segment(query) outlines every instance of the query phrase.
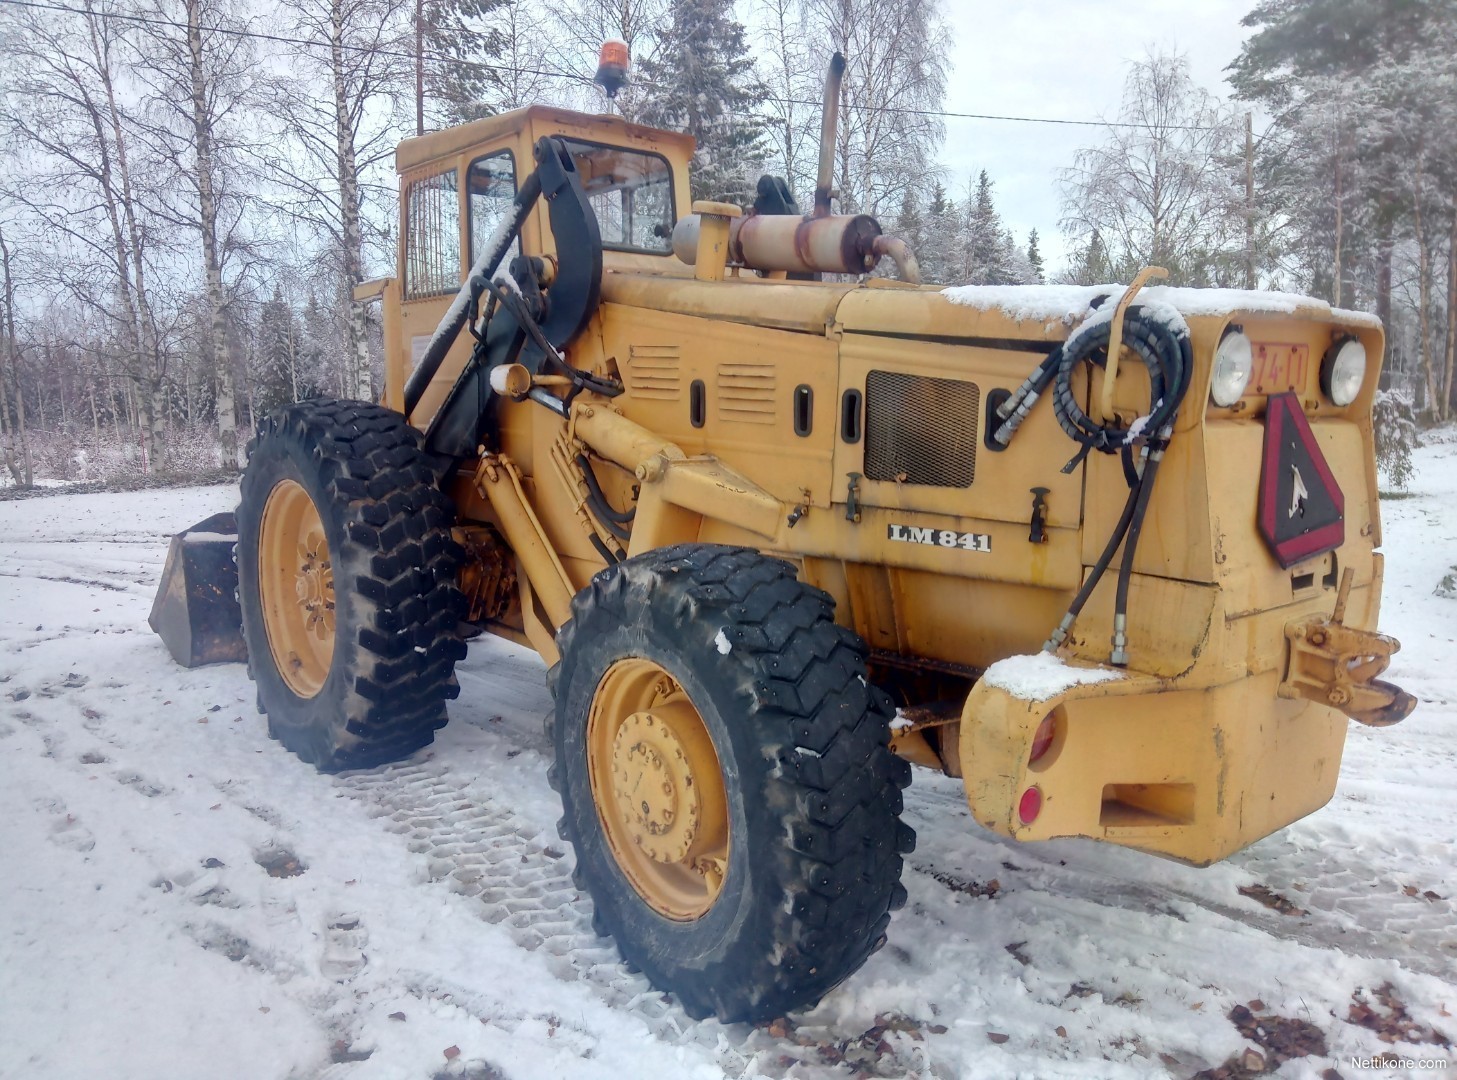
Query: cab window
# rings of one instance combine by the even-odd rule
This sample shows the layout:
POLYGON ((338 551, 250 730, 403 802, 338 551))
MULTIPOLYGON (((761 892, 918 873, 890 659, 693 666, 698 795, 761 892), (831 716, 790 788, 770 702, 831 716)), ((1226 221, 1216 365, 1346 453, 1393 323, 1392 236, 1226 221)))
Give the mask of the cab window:
MULTIPOLYGON (((482 250, 502 221, 511 214, 516 193, 514 157, 510 150, 502 150, 472 161, 467 176, 467 193, 469 210, 470 264, 474 265, 482 250)), ((516 241, 516 252, 520 252, 520 236, 516 241)))
POLYGON ((574 161, 590 203, 596 215, 604 248, 662 255, 671 254, 671 233, 676 220, 671 170, 666 159, 655 154, 566 138, 565 144, 574 161))
POLYGON ((411 182, 407 191, 405 299, 410 300, 456 292, 460 288, 461 272, 459 197, 456 170, 452 170, 411 182))

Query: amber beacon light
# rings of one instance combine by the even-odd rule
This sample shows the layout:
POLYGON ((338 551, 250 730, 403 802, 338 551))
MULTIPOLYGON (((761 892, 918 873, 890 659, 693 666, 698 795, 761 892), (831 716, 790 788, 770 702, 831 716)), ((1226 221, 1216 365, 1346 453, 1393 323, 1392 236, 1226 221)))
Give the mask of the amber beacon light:
POLYGON ((630 50, 628 44, 620 39, 609 39, 602 44, 599 54, 599 64, 594 81, 603 87, 609 98, 614 98, 627 81, 630 64, 630 50))

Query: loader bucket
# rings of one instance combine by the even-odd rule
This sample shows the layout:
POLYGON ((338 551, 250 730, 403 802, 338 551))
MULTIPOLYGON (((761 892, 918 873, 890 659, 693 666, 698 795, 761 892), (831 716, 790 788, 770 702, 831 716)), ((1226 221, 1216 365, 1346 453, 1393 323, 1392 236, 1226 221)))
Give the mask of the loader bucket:
POLYGON ((218 513, 173 536, 158 592, 148 620, 177 662, 189 668, 211 663, 245 661, 247 656, 236 592, 238 582, 234 551, 238 533, 233 513, 218 513))

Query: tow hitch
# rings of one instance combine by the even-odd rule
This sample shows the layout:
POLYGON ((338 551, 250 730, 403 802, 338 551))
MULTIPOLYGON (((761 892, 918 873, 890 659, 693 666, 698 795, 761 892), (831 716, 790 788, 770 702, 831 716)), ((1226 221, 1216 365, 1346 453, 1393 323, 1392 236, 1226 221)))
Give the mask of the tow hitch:
POLYGON ((1388 668, 1392 655, 1401 648, 1398 641, 1388 635, 1346 627, 1343 620, 1354 571, 1345 569, 1333 613, 1290 623, 1284 628, 1289 645, 1287 673, 1277 692, 1284 698, 1303 698, 1336 708, 1349 717, 1369 726, 1384 727, 1400 722, 1413 711, 1417 699, 1393 684, 1375 678, 1388 668))

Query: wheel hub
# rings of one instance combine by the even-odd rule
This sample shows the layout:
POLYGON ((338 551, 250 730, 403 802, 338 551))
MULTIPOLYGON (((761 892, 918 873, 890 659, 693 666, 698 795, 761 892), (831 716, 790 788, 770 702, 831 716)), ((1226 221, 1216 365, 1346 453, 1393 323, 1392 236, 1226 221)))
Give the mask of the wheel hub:
POLYGON ((299 607, 303 610, 305 625, 320 641, 334 632, 334 594, 331 562, 322 529, 311 531, 298 548, 298 565, 295 587, 299 607))
POLYGON ((613 787, 618 809, 633 840, 652 860, 667 863, 680 862, 687 856, 699 831, 700 803, 686 749, 672 722, 674 712, 681 713, 685 707, 668 705, 654 712, 635 712, 621 725, 613 744, 613 787))
POLYGON ((717 900, 727 872, 729 845, 728 805, 720 762, 707 726, 681 686, 656 663, 632 657, 614 663, 600 682, 588 720, 587 740, 589 777, 600 823, 616 863, 645 902, 660 914, 683 922, 701 917, 717 900))
POLYGON ((297 481, 280 480, 269 493, 260 522, 257 575, 263 619, 275 668, 290 690, 301 698, 310 698, 320 693, 332 664, 336 626, 335 599, 331 558, 321 517, 309 494, 297 481))

